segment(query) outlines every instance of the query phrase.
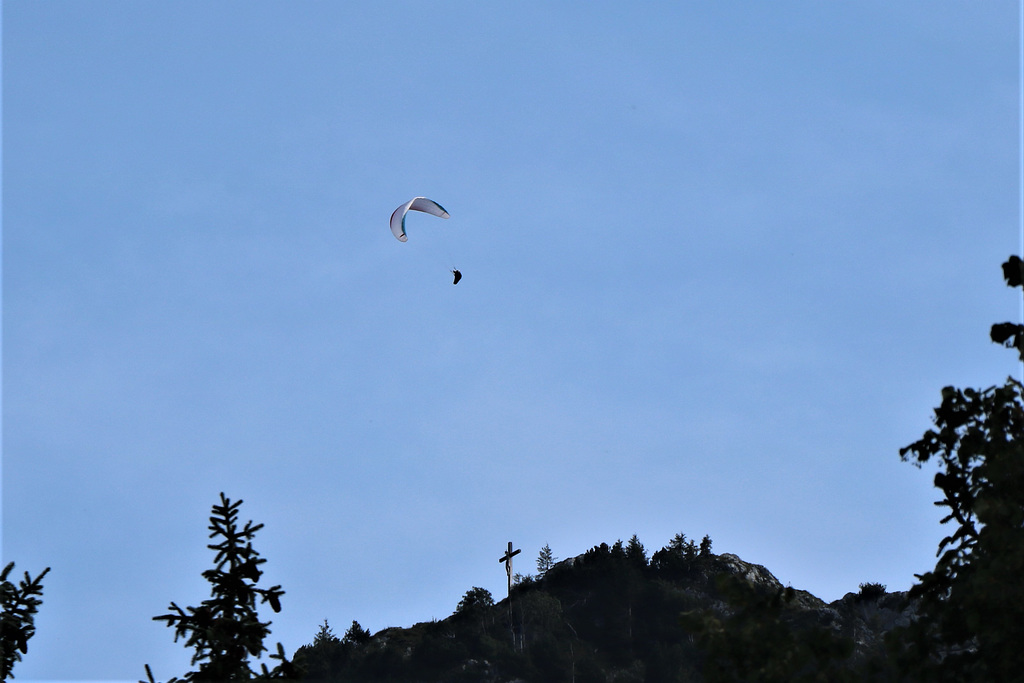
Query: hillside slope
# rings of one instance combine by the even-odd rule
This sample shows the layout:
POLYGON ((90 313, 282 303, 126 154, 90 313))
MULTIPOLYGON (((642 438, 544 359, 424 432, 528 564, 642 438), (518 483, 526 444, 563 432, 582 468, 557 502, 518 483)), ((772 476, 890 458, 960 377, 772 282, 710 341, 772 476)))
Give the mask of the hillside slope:
POLYGON ((757 680, 814 680, 823 675, 829 680, 881 678, 885 668, 883 634, 912 618, 903 594, 887 594, 881 586, 869 585, 829 605, 807 592, 785 588, 765 567, 748 563, 733 554, 710 554, 710 542, 702 552, 692 544, 677 544, 656 552, 651 560, 618 544, 602 544, 577 557, 557 563, 539 578, 526 577, 513 588, 511 599, 495 603, 484 589, 470 589, 452 617, 405 628, 388 628, 371 636, 355 624, 342 640, 322 629, 315 642, 298 650, 294 661, 307 671, 306 680, 431 682, 438 681, 511 682, 588 681, 685 681, 726 680, 735 675, 752 675, 757 680))

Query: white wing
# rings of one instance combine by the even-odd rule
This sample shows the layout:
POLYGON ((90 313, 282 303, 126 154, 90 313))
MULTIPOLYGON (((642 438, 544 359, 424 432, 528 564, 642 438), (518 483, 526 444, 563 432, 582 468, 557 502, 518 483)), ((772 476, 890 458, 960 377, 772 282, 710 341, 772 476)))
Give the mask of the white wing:
POLYGON ((394 235, 399 241, 406 242, 408 238, 405 231, 405 218, 408 211, 413 210, 427 213, 445 219, 449 218, 449 214, 445 209, 435 202, 424 197, 416 197, 398 207, 393 213, 390 220, 390 226, 394 235))

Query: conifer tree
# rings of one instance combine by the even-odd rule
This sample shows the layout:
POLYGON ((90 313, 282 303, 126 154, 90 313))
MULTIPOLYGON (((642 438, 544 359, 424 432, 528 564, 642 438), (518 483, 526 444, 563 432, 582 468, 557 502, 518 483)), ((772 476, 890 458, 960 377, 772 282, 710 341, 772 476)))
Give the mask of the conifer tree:
POLYGON ((557 559, 553 554, 549 544, 545 544, 545 546, 541 548, 536 563, 539 577, 543 577, 543 575, 553 567, 557 559))
POLYGON ((633 562, 642 566, 647 566, 648 561, 646 549, 635 533, 629 540, 626 549, 626 557, 633 562))
POLYGON ((12 671, 14 664, 22 659, 21 654, 27 654, 27 642, 35 634, 34 615, 42 601, 38 596, 42 596, 42 579, 51 570, 48 566, 33 580, 27 571, 17 587, 7 579, 14 566, 15 562, 9 562, 0 574, 0 603, 2 603, 2 615, 0 615, 0 680, 7 680, 14 677, 12 671))
POLYGON ((369 641, 371 637, 371 633, 360 625, 358 621, 353 620, 351 625, 344 635, 342 642, 349 645, 359 645, 364 644, 369 641))
POLYGON ((673 536, 668 545, 667 548, 678 553, 679 555, 683 555, 686 547, 687 540, 684 533, 678 533, 673 536))
MULTIPOLYGON (((677 533, 669 543, 667 548, 678 556, 687 560, 691 560, 697 556, 698 550, 697 544, 692 540, 688 540, 684 533, 677 533)), ((708 542, 708 550, 710 550, 710 538, 706 537, 708 542)), ((703 540, 701 545, 703 546, 703 540)))
POLYGON ((336 670, 342 667, 347 663, 348 647, 333 633, 326 618, 315 635, 313 643, 299 648, 296 652, 293 660, 296 666, 302 671, 304 680, 330 680, 336 670))
MULTIPOLYGON (((186 647, 195 649, 191 664, 199 664, 198 669, 185 675, 181 680, 189 682, 248 680, 256 676, 249 665, 249 656, 257 657, 266 650, 262 640, 270 633, 270 622, 260 622, 256 607, 257 598, 270 605, 274 612, 280 612, 280 597, 285 593, 278 584, 267 589, 255 587, 262 574, 259 566, 266 562, 252 547, 252 540, 263 524, 253 525, 251 520, 239 529, 238 510, 243 501, 232 502, 221 492, 221 503, 213 505, 210 520, 210 538, 222 538, 220 542, 206 546, 216 552, 215 567, 201 574, 211 583, 211 598, 202 602, 200 606, 183 609, 171 601, 169 608, 173 612, 153 618, 175 628, 175 643, 179 637, 186 639, 186 647)), ((271 672, 263 665, 261 678, 292 678, 296 672, 278 642, 277 653, 269 656, 282 662, 271 672)), ((147 675, 153 680, 147 664, 147 675)))
POLYGON ((312 645, 314 648, 321 647, 327 647, 342 642, 334 635, 326 618, 315 635, 312 645))

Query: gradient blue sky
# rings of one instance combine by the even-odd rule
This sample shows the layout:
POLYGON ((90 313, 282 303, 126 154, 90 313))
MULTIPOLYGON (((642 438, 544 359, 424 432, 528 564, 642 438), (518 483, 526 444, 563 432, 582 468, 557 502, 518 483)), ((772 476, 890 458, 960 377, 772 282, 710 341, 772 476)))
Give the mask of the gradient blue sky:
POLYGON ((528 571, 545 542, 560 559, 635 533, 654 551, 680 531, 767 567, 783 582, 833 601, 869 580, 902 591, 933 564, 941 529, 930 473, 899 462, 898 451, 926 431, 942 385, 989 386, 1017 371, 1014 355, 987 342, 990 324, 1018 317, 1019 300, 1002 282, 999 264, 1018 249, 1018 11, 1016 2, 587 3, 391 2, 90 2, 7 0, 3 4, 3 559, 34 573, 50 565, 38 628, 17 679, 138 679, 147 661, 161 680, 187 671, 189 654, 153 616, 207 598, 207 516, 220 491, 244 500, 242 517, 266 524, 255 545, 268 560, 264 580, 287 590, 270 639, 294 653, 326 617, 339 633, 354 619, 371 630, 446 617, 472 585, 503 595, 505 575, 497 559, 512 539, 528 571), (387 229, 392 209, 419 194, 448 208, 449 221, 414 214, 403 245, 387 229), (453 288, 449 268, 465 273, 453 288))

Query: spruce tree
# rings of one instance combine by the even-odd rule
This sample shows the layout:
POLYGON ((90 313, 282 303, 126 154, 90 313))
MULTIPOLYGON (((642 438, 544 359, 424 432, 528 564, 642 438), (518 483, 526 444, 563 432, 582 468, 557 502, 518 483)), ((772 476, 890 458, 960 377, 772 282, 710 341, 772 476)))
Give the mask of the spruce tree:
MULTIPOLYGON (((199 665, 198 669, 185 675, 181 680, 189 682, 248 680, 256 676, 249 665, 249 657, 257 657, 266 650, 263 641, 270 632, 270 622, 261 622, 256 609, 257 597, 264 603, 269 603, 274 612, 280 612, 280 597, 285 593, 278 584, 267 589, 255 587, 263 572, 258 567, 266 562, 252 546, 254 535, 264 525, 249 522, 239 529, 238 510, 243 501, 232 502, 221 492, 221 503, 213 505, 210 520, 210 538, 222 538, 220 542, 206 546, 216 552, 214 568, 203 572, 203 576, 211 585, 211 598, 202 602, 200 606, 183 609, 171 601, 169 608, 173 612, 153 618, 175 628, 175 642, 180 638, 186 638, 186 647, 196 649, 190 663, 199 665)), ((278 642, 277 653, 269 656, 282 662, 271 672, 263 665, 261 678, 292 678, 296 672, 285 656, 282 645, 278 642)), ((147 675, 153 680, 147 664, 147 675)))
POLYGON ((336 671, 346 665, 348 660, 348 647, 333 633, 326 618, 317 632, 311 645, 302 646, 296 651, 293 662, 302 671, 304 679, 317 681, 321 680, 325 681, 331 679, 336 671))
POLYGON ((353 620, 351 625, 344 635, 342 642, 349 645, 363 645, 371 639, 371 633, 360 625, 358 621, 353 620))
POLYGON ((33 580, 27 571, 17 587, 7 579, 14 566, 15 562, 9 562, 0 574, 0 603, 2 603, 2 615, 0 615, 0 680, 7 680, 14 677, 12 671, 14 664, 22 659, 21 655, 26 653, 28 640, 35 634, 34 615, 42 601, 42 579, 51 570, 48 566, 33 580))
POLYGON ((315 636, 312 645, 314 648, 321 647, 327 647, 342 642, 334 635, 326 618, 315 636))
POLYGON ((545 544, 545 546, 541 548, 536 563, 539 577, 543 577, 545 573, 553 567, 557 559, 553 554, 549 544, 545 544))
POLYGON ((626 557, 631 561, 641 566, 647 566, 648 561, 646 549, 635 533, 629 540, 626 549, 626 557))
MULTIPOLYGON (((692 560, 698 555, 698 547, 695 541, 687 539, 684 533, 677 533, 665 548, 685 560, 692 560)), ((708 552, 710 550, 710 538, 706 536, 708 552)), ((704 548, 704 542, 703 540, 700 547, 704 548)))

